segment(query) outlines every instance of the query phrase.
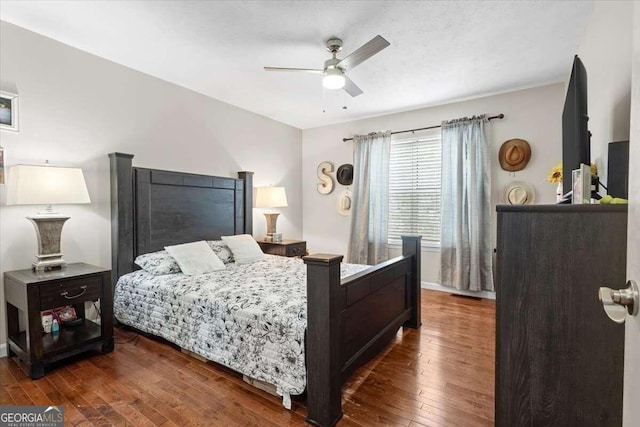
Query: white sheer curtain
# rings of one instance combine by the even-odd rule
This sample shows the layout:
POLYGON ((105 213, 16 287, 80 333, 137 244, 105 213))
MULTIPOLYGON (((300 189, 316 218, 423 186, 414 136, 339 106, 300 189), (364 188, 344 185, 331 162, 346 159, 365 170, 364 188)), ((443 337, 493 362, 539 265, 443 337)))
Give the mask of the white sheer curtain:
POLYGON ((483 291, 494 291, 492 267, 490 190, 491 192, 490 154, 484 128, 487 119, 483 116, 442 122, 442 180, 441 211, 441 253, 440 284, 462 290, 483 291))
POLYGON ((391 134, 388 132, 365 135, 357 135, 353 137, 354 151, 353 207, 351 222, 351 233, 348 252, 348 262, 353 263, 373 265, 388 259, 389 165, 390 144, 391 134))

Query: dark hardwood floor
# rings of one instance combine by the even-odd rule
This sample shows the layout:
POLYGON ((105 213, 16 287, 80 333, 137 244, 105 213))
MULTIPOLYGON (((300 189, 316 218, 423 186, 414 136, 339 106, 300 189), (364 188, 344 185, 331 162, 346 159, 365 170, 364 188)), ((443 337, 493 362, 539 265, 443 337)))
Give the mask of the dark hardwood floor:
MULTIPOLYGON (((116 348, 113 353, 80 358, 51 369, 43 378, 33 381, 27 378, 15 359, 0 358, 0 405, 64 405, 66 425, 122 425, 145 426, 159 425, 268 426, 303 425, 306 412, 303 400, 296 400, 292 412, 283 408, 280 399, 245 384, 239 375, 213 363, 204 363, 182 353, 174 347, 124 330, 115 329, 116 348)), ((478 300, 423 290, 422 296, 423 324, 420 330, 401 330, 391 345, 375 359, 357 371, 343 389, 343 417, 339 426, 365 426, 388 425, 411 426, 492 426, 494 418, 494 379, 495 301, 478 300)))

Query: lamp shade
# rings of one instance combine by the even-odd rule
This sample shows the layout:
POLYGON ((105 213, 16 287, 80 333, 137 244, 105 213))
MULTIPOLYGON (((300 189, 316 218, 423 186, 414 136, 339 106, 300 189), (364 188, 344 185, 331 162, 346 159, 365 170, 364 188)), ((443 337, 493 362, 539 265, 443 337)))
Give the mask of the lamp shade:
POLYGON ((270 208, 287 207, 288 205, 285 191, 285 187, 257 187, 255 206, 257 208, 270 208))
POLYGON ((32 205, 71 204, 90 203, 90 199, 82 171, 80 168, 30 165, 17 165, 9 168, 7 199, 7 205, 32 205))

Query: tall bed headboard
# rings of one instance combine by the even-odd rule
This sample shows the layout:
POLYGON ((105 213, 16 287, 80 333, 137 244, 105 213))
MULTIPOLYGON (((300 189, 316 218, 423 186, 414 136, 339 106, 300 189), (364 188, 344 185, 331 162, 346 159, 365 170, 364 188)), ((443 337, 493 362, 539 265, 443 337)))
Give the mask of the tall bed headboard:
POLYGON ((166 246, 199 240, 219 240, 221 235, 252 234, 252 192, 253 172, 238 172, 239 179, 132 167, 133 154, 110 153, 112 252, 112 280, 114 285, 120 276, 135 270, 134 259, 140 254, 161 250, 166 246))

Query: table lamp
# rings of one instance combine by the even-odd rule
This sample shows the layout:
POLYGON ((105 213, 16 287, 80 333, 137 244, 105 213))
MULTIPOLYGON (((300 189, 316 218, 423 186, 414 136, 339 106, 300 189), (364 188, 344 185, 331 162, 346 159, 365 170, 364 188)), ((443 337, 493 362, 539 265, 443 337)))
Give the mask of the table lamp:
POLYGON ((35 215, 26 217, 33 223, 36 230, 38 242, 38 252, 37 259, 32 265, 34 270, 43 271, 65 267, 67 263, 63 260, 60 248, 61 232, 64 224, 70 217, 54 211, 50 205, 55 204, 70 204, 91 203, 82 170, 78 168, 49 166, 47 161, 47 165, 17 165, 9 168, 7 199, 7 205, 45 205, 45 209, 35 215))
MULTIPOLYGON (((258 187, 256 193, 255 208, 273 208, 286 207, 288 206, 284 187, 258 187)), ((266 212, 265 214, 267 225, 267 233, 265 241, 274 242, 282 242, 282 236, 280 233, 276 233, 276 224, 279 213, 275 212, 266 212)))

